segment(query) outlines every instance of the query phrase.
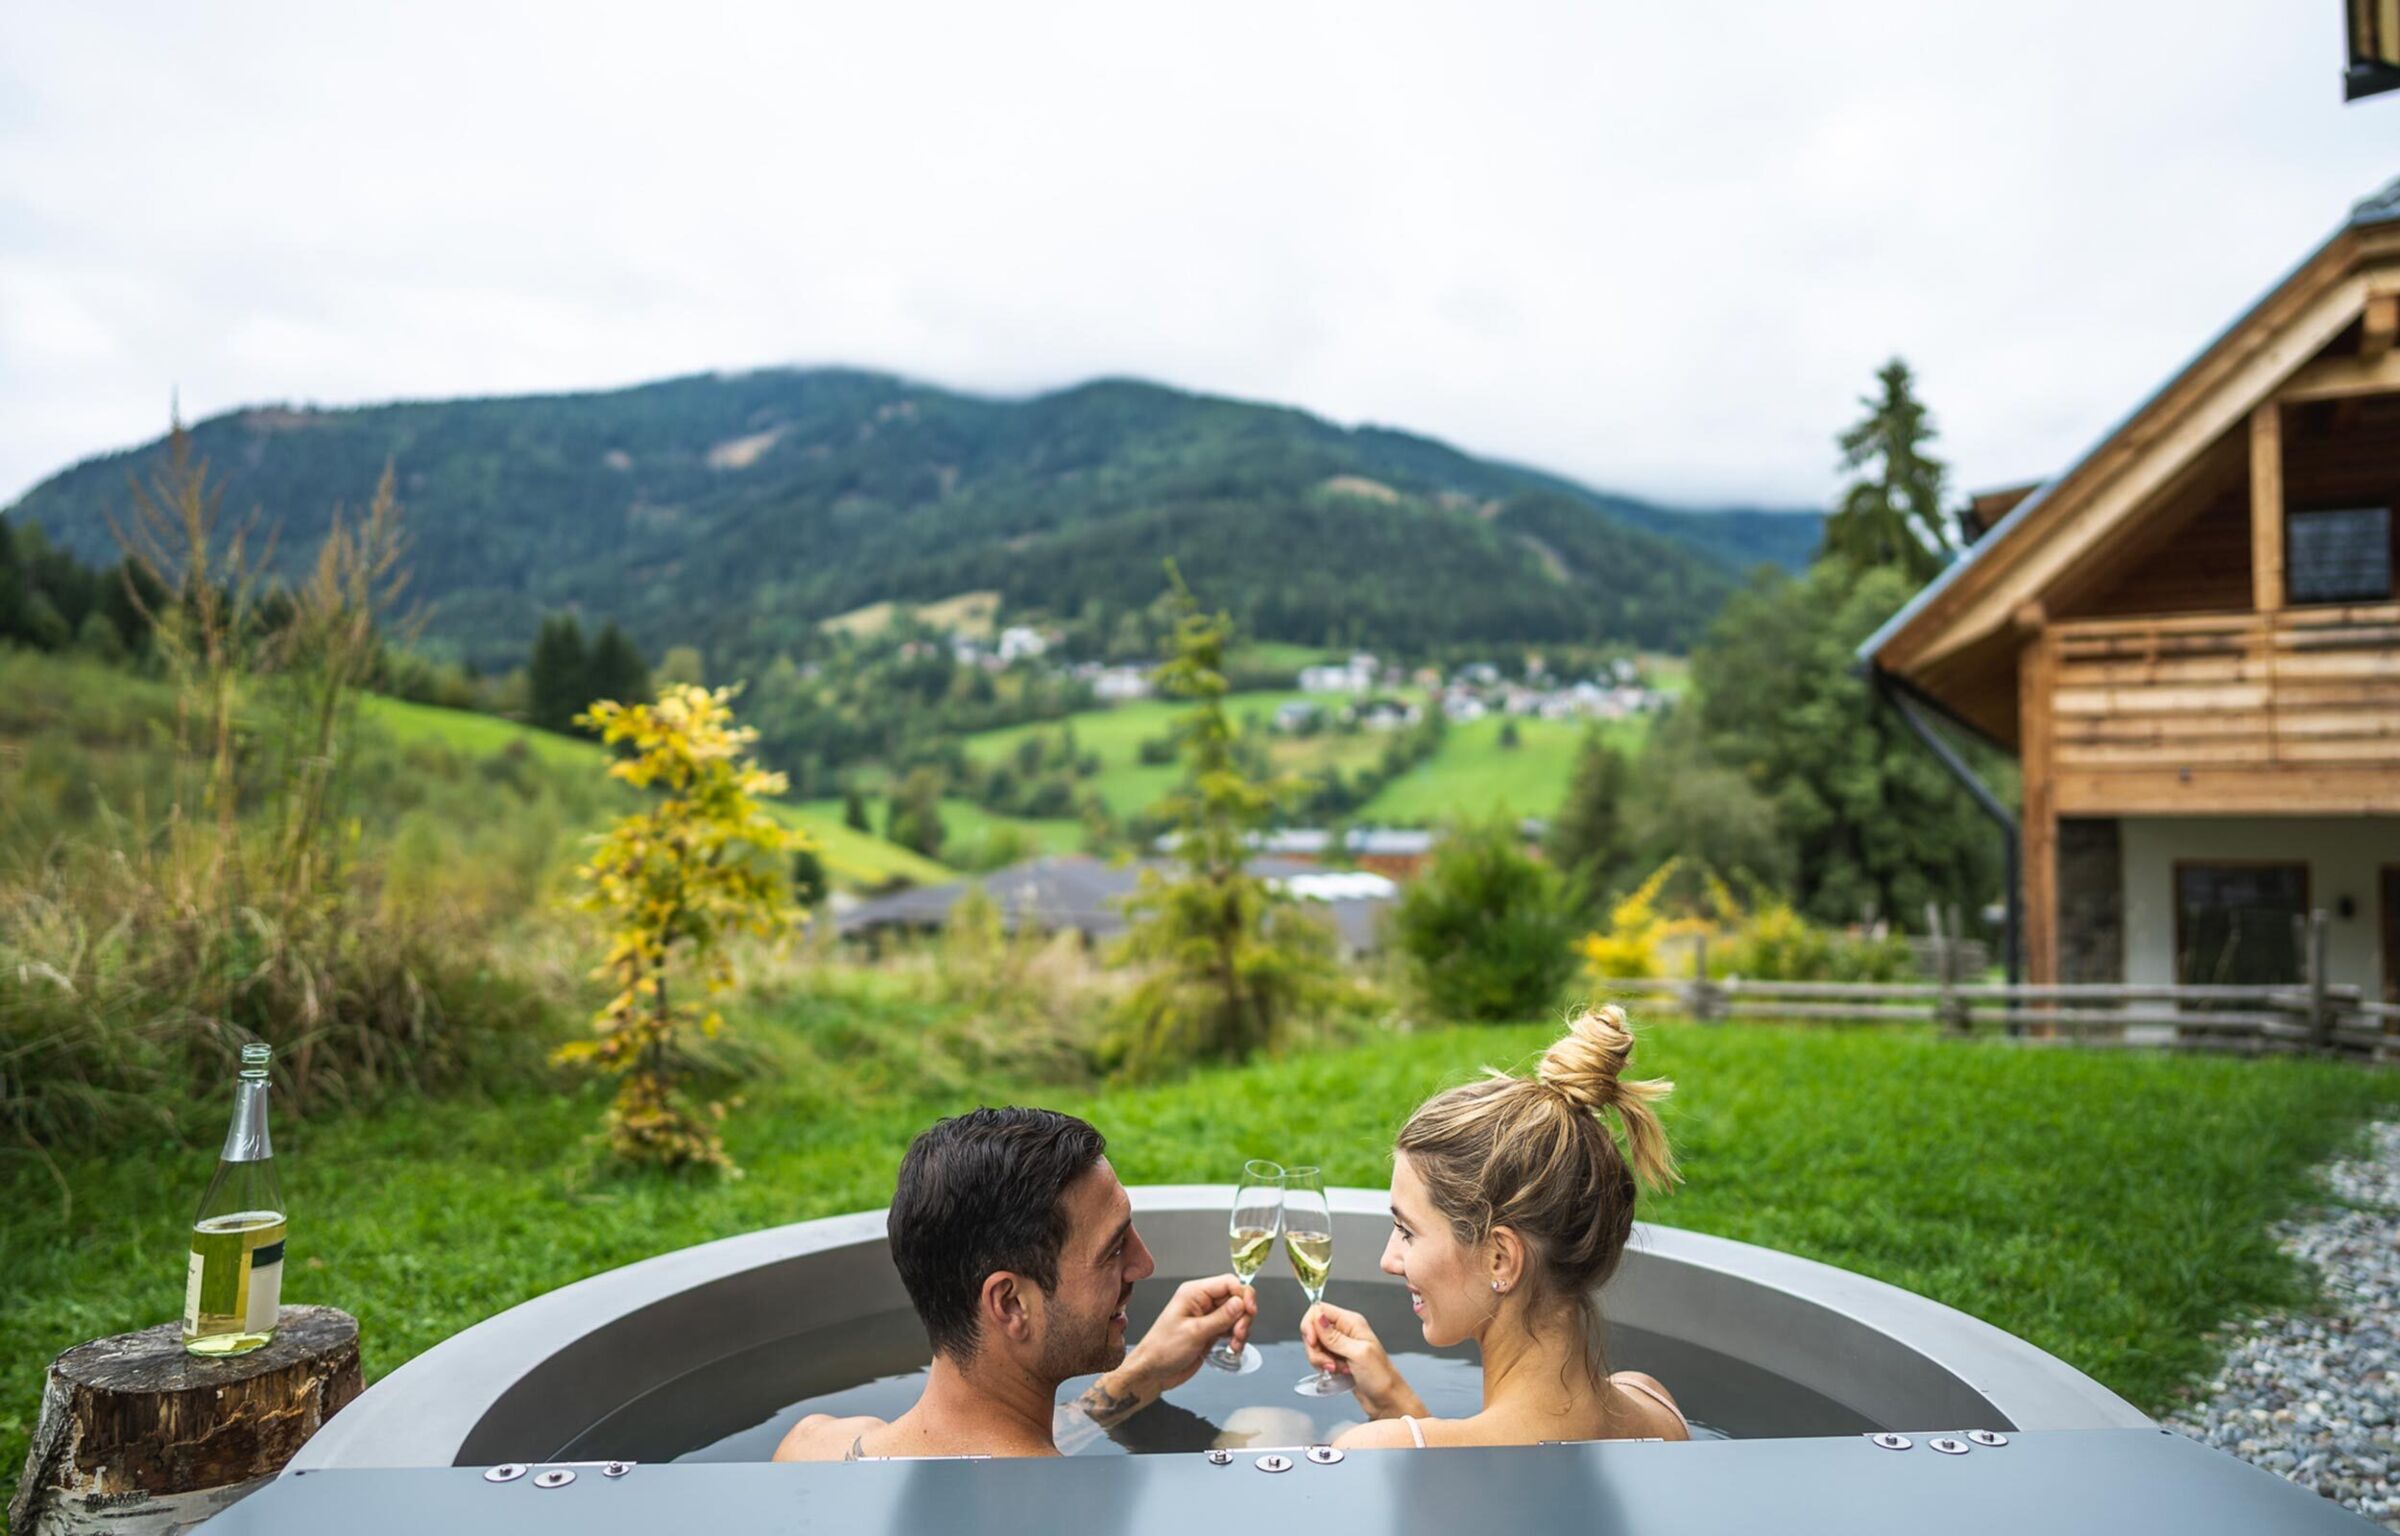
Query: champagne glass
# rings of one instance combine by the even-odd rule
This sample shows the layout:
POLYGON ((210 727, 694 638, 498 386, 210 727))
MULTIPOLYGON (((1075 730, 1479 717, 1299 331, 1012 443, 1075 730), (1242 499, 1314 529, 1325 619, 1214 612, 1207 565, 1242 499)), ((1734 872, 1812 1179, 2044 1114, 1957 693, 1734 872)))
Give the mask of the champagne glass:
MULTIPOLYGON (((1245 1162, 1231 1208, 1229 1231, 1232 1270, 1243 1285, 1249 1285, 1268 1257, 1281 1225, 1284 1170, 1273 1162, 1255 1159, 1245 1162)), ((1238 1374, 1249 1374, 1263 1367, 1263 1354, 1246 1342, 1238 1352, 1228 1347, 1230 1340, 1223 1340, 1204 1357, 1213 1367, 1238 1374)))
MULTIPOLYGON (((1312 1166, 1286 1170, 1284 1186, 1284 1244, 1294 1272, 1310 1304, 1320 1302, 1330 1273, 1333 1237, 1330 1211, 1320 1171, 1312 1166)), ((1308 1397, 1328 1397, 1354 1390, 1348 1377, 1319 1370, 1295 1385, 1295 1392, 1308 1397)))

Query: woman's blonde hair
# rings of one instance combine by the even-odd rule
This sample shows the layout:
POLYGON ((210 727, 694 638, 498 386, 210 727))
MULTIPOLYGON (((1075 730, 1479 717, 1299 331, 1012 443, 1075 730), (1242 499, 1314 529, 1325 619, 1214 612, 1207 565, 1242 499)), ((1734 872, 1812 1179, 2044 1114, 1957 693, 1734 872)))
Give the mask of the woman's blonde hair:
POLYGON ((1603 1374, 1603 1329, 1594 1294, 1613 1274, 1630 1235, 1639 1185, 1663 1189, 1678 1177, 1655 1105, 1673 1089, 1669 1080, 1627 1080, 1622 1076, 1635 1041, 1621 1007, 1611 1005, 1579 1011, 1529 1079, 1497 1072, 1437 1095, 1417 1108, 1396 1140, 1460 1242, 1474 1247, 1505 1225, 1528 1247, 1527 1279, 1545 1295, 1574 1303, 1595 1378, 1603 1374), (1602 1116, 1613 1108, 1624 1130, 1622 1151, 1602 1116))

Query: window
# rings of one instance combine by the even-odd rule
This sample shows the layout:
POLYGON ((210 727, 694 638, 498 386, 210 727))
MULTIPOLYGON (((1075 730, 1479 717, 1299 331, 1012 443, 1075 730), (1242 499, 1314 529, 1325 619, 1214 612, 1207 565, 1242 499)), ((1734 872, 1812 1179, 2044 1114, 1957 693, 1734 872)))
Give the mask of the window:
POLYGON ((2176 913, 2176 979, 2179 984, 2226 985, 2266 985, 2296 983, 2302 978, 2302 941, 2297 927, 2308 911, 2308 873, 2306 864, 2224 864, 2178 863, 2174 870, 2176 913))
POLYGON ((2382 601, 2392 596, 2390 510, 2384 507, 2289 512, 2286 519, 2287 600, 2295 604, 2382 601))

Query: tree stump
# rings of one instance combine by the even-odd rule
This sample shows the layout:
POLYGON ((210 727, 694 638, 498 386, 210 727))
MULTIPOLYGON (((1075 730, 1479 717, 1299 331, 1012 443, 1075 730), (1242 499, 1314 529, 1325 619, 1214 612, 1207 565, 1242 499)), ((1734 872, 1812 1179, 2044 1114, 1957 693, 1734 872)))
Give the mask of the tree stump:
POLYGON ((205 1520, 273 1476, 322 1423, 362 1390, 357 1322, 331 1306, 282 1307, 272 1342, 244 1356, 210 1360, 186 1355, 177 1323, 75 1346, 51 1365, 21 1485, 8 1511, 9 1530, 20 1536, 82 1536, 103 1531, 131 1536, 171 1536, 205 1520))

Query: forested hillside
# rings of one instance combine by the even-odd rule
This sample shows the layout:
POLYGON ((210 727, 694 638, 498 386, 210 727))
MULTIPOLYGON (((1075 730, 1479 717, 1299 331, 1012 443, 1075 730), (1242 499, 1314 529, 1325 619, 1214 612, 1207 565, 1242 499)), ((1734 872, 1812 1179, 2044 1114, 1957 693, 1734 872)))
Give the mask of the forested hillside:
MULTIPOLYGON (((696 644, 715 666, 753 666, 797 648, 819 620, 878 599, 929 600, 976 588, 1001 591, 1013 617, 1037 610, 1064 618, 1141 608, 1157 596, 1165 556, 1255 637, 1408 649, 1483 642, 1624 642, 1677 650, 1689 645, 1751 564, 1803 564, 1818 535, 1814 514, 1675 511, 1600 493, 1389 429, 1344 429, 1301 412, 1110 380, 1023 400, 984 399, 856 370, 773 370, 682 378, 608 393, 411 403, 340 410, 250 409, 198 423, 192 437, 226 485, 229 508, 259 508, 294 571, 316 547, 335 502, 361 502, 387 459, 396 465, 413 541, 409 558, 431 645, 485 668, 518 663, 545 613, 569 607, 622 622, 648 651, 696 644)), ((8 512, 95 560, 113 554, 107 520, 159 445, 89 459, 36 487, 8 512)))

